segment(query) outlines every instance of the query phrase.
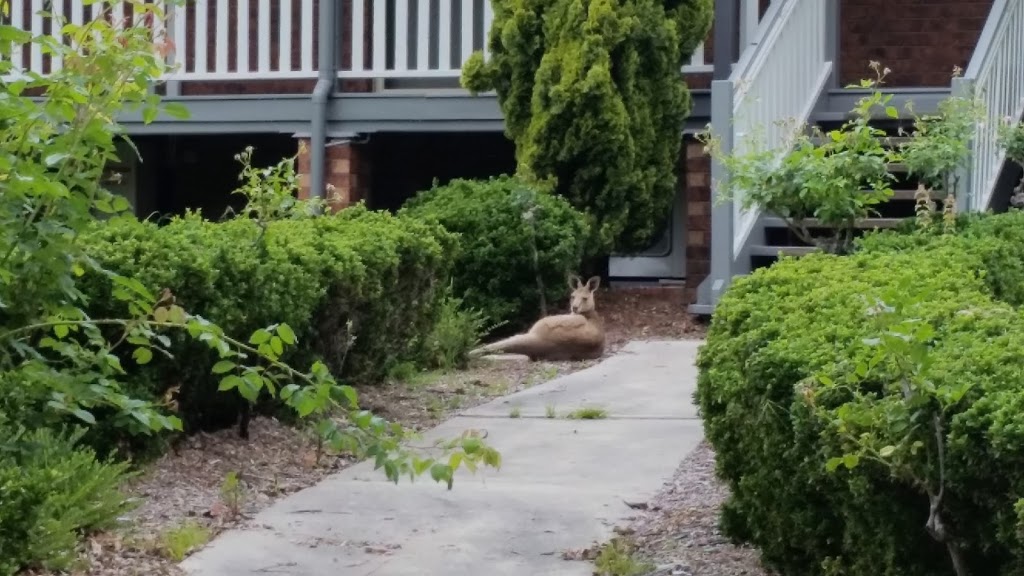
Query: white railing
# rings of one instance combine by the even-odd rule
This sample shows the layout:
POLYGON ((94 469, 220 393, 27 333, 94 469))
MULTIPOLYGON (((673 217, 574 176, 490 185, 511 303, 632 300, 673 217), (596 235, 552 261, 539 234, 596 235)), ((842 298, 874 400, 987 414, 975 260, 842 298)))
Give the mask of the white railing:
POLYGON ((981 212, 988 209, 1005 161, 1005 152, 996 143, 997 125, 1007 117, 1019 122, 1024 116, 1024 0, 996 0, 991 11, 971 60, 963 76, 955 81, 954 91, 965 96, 973 93, 979 96, 985 107, 986 118, 978 126, 972 143, 973 151, 963 191, 968 197, 969 209, 981 212))
MULTIPOLYGON (((792 141, 793 132, 805 123, 829 78, 833 65, 827 53, 827 0, 782 0, 772 3, 760 24, 751 48, 746 49, 729 78, 733 95, 731 126, 713 118, 712 123, 732 131, 732 151, 741 154, 751 146, 782 150, 792 141), (759 135, 758 142, 752 142, 754 133, 759 135)), ((760 214, 758 208, 742 209, 742 191, 733 197, 733 257, 741 252, 760 214)))
MULTIPOLYGON (((3 19, 4 23, 31 32, 33 36, 57 35, 58 31, 54 20, 80 25, 103 17, 116 26, 132 25, 136 16, 130 4, 122 2, 113 2, 75 0, 51 2, 50 0, 10 0, 10 9, 9 16, 3 19)), ((44 76, 62 70, 63 64, 59 54, 50 54, 38 42, 27 45, 15 45, 10 56, 13 69, 5 79, 23 77, 26 72, 34 72, 44 76)), ((151 27, 155 38, 163 37, 164 31, 158 23, 151 27)), ((63 44, 68 45, 71 39, 63 37, 63 44)), ((157 2, 146 2, 153 5, 157 2)))
MULTIPOLYGON (((317 36, 320 28, 313 0, 196 0, 171 8, 166 33, 174 45, 168 61, 176 70, 167 76, 168 80, 194 81, 312 79, 317 75, 317 36)), ((339 78, 459 78, 463 62, 476 50, 486 50, 486 37, 493 18, 490 0, 483 1, 480 11, 473 0, 338 0, 341 12, 352 16, 342 25, 341 41, 345 43, 338 73, 339 78)), ((64 14, 64 2, 54 2, 52 12, 79 25, 107 12, 114 22, 131 21, 131 6, 124 2, 97 2, 89 6, 82 0, 70 0, 70 14, 64 14)), ((51 7, 48 0, 12 0, 11 24, 37 35, 52 33, 52 19, 39 13, 51 7)), ((28 55, 15 54, 14 61, 18 68, 47 75, 58 69, 61 63, 44 54, 33 44, 28 55)), ((711 72, 702 44, 683 72, 711 72)), ((164 6, 163 0, 151 0, 164 6)))

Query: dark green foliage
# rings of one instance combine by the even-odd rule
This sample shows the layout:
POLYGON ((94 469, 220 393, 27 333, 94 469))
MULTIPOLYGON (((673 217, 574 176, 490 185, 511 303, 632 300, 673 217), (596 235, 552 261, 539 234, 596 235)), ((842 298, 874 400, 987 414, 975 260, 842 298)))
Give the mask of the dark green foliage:
MULTIPOLYGON (((239 218, 216 224, 191 213, 164 226, 130 220, 101 225, 82 239, 88 253, 108 269, 137 279, 156 292, 167 287, 187 310, 217 323, 229 334, 245 337, 259 328, 279 322, 287 323, 298 335, 298 346, 286 352, 283 360, 298 366, 309 366, 314 359, 322 359, 335 375, 359 383, 374 383, 384 376, 391 365, 409 358, 436 322, 451 263, 445 255, 454 249, 455 237, 437 225, 367 210, 359 205, 329 217, 282 220, 269 223, 264 235, 255 221, 239 218)), ((206 346, 181 332, 169 334, 177 360, 156 356, 147 366, 139 366, 126 354, 122 361, 139 396, 155 398, 177 385, 181 413, 188 429, 223 426, 237 419, 240 397, 217 392, 220 375, 210 373, 217 356, 206 346)), ((94 275, 86 275, 81 286, 90 299, 89 313, 98 318, 124 313, 109 295, 109 283, 94 275)))
POLYGON ((465 368, 468 364, 470 351, 479 345, 481 338, 488 326, 486 320, 480 311, 466 308, 462 300, 449 293, 443 300, 438 318, 433 328, 422 342, 416 363, 422 368, 446 370, 465 368))
POLYGON ((506 121, 507 132, 516 145, 518 163, 526 173, 541 179, 557 178, 557 192, 596 219, 591 248, 596 254, 613 250, 628 252, 645 248, 657 233, 674 197, 683 121, 690 111, 691 99, 679 71, 710 29, 713 0, 695 0, 614 2, 610 0, 517 0, 509 2, 493 2, 494 20, 488 40, 490 53, 486 64, 479 52, 464 65, 463 84, 473 92, 496 90, 506 121))
POLYGON ((75 549, 80 533, 111 528, 119 516, 130 508, 128 501, 119 491, 119 484, 123 478, 127 465, 100 462, 90 450, 76 447, 83 430, 67 434, 44 428, 28 433, 0 420, 0 432, 5 438, 4 451, 0 453, 0 576, 12 576, 24 568, 66 569, 75 560, 75 549))
POLYGON ((577 271, 584 250, 587 234, 586 218, 563 199, 534 189, 516 178, 502 176, 484 181, 456 180, 417 195, 403 207, 402 212, 413 217, 438 222, 449 231, 460 235, 459 250, 451 255, 454 267, 453 283, 455 292, 469 308, 480 310, 489 323, 508 322, 511 329, 534 322, 539 317, 541 296, 549 303, 565 297, 567 276, 577 271), (544 290, 540 294, 538 279, 544 290))
POLYGON ((1016 306, 1024 305, 1024 256, 1019 248, 1024 245, 1024 212, 1013 211, 995 216, 989 216, 975 213, 957 216, 956 235, 943 235, 939 226, 930 227, 923 230, 911 229, 871 233, 858 241, 858 250, 872 252, 929 250, 936 246, 954 245, 978 258, 984 272, 984 279, 995 298, 1016 306))
MULTIPOLYGON (((855 401, 850 388, 825 386, 813 377, 819 374, 844 383, 867 352, 865 341, 878 335, 867 311, 887 291, 918 303, 915 315, 935 328, 927 377, 940 390, 971 385, 964 398, 946 411, 946 493, 943 514, 973 574, 1012 576, 1024 571, 1024 543, 1020 538, 1024 497, 1024 439, 1019 422, 1024 402, 1024 314, 1014 308, 1024 301, 1024 254, 1018 249, 1024 237, 1024 214, 962 218, 960 235, 878 233, 860 243, 860 252, 848 257, 817 255, 783 262, 736 281, 719 304, 699 359, 698 400, 708 439, 716 449, 718 471, 733 491, 723 513, 723 528, 731 537, 753 543, 762 549, 765 560, 789 576, 847 575, 938 576, 953 574, 947 550, 924 530, 930 502, 921 488, 895 476, 877 461, 861 459, 858 466, 827 471, 826 462, 851 450, 840 426, 851 422, 846 403, 855 401)), ((898 438, 903 433, 887 427, 900 398, 876 397, 875 415, 863 425, 898 438)), ((889 390, 875 373, 853 379, 857 391, 873 396, 889 390)), ((936 482, 938 469, 934 455, 926 460, 926 473, 936 482)))

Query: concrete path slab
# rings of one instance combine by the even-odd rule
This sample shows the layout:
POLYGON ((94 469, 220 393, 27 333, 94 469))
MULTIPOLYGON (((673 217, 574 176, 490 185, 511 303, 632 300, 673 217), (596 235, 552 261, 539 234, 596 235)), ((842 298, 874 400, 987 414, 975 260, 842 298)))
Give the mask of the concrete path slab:
POLYGON ((528 576, 539 575, 590 576, 592 568, 588 563, 562 560, 562 550, 585 547, 611 537, 613 528, 633 513, 623 501, 642 501, 654 495, 683 459, 702 440, 702 428, 689 399, 695 382, 694 356, 699 342, 633 342, 621 353, 585 371, 578 372, 465 412, 427 433, 425 439, 453 436, 468 428, 487 430, 487 440, 503 454, 501 471, 459 472, 452 492, 428 479, 391 484, 366 461, 275 503, 256 517, 253 528, 227 532, 181 565, 192 576, 235 576, 265 574, 317 576, 384 576, 429 575, 460 576, 528 576), (600 405, 609 412, 609 418, 600 420, 546 419, 544 407, 553 402, 561 415, 580 406, 600 405), (508 418, 511 406, 520 406, 523 418, 508 418))
POLYGON ((465 411, 463 416, 508 416, 513 408, 518 408, 523 417, 544 417, 548 406, 553 406, 559 415, 582 407, 593 406, 608 409, 610 418, 697 418, 696 408, 692 403, 692 395, 696 386, 696 371, 693 367, 701 341, 651 341, 630 343, 616 355, 588 369, 572 373, 542 386, 532 387, 465 411))

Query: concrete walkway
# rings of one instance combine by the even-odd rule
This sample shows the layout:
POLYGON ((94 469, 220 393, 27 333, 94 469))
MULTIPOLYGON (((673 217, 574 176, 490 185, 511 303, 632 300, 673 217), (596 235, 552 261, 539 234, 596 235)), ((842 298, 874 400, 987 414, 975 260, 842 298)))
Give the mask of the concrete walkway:
POLYGON ((612 529, 634 513, 623 501, 642 501, 654 495, 703 436, 691 399, 696 380, 694 361, 699 341, 673 342, 634 342, 616 355, 595 366, 471 409, 426 434, 425 440, 456 435, 468 428, 487 429, 489 442, 503 455, 503 469, 458 474, 452 492, 426 477, 411 483, 406 477, 396 486, 365 462, 345 470, 315 486, 282 499, 255 517, 254 529, 227 532, 181 565, 194 576, 233 576, 267 574, 315 576, 497 576, 591 576, 591 564, 561 559, 562 550, 585 547, 613 536, 612 529), (561 416, 583 406, 601 406, 609 412, 602 420, 568 420, 561 416), (559 417, 551 420, 544 416, 548 405, 554 405, 559 417), (508 418, 513 407, 520 408, 521 419, 508 418))

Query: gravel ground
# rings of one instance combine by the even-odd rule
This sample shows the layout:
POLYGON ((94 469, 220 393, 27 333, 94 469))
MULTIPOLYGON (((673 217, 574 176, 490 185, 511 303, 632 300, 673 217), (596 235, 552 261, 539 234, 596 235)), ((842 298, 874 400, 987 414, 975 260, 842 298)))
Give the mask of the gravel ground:
POLYGON ((728 495, 728 490, 715 476, 714 452, 705 441, 679 465, 673 476, 658 494, 647 503, 647 510, 639 513, 623 532, 634 547, 635 558, 658 566, 658 570, 646 576, 775 576, 775 572, 762 567, 756 549, 732 544, 718 529, 719 510, 728 495))

